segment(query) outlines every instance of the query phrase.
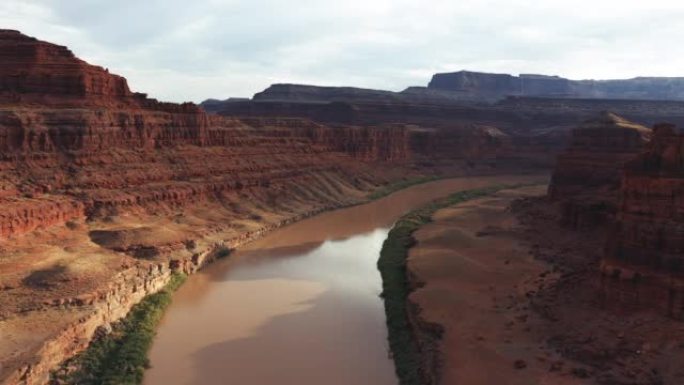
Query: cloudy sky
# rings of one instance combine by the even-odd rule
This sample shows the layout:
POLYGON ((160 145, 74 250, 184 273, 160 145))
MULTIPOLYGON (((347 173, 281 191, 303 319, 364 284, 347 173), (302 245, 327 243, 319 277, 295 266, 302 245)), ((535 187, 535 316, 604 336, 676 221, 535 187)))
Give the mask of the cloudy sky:
POLYGON ((545 0, 134 0, 1 0, 0 5, 0 27, 16 29, 40 39, 69 46, 78 56, 128 78, 131 88, 163 100, 198 102, 210 97, 249 96, 276 82, 353 86, 397 90, 413 85, 426 85, 433 73, 465 69, 494 72, 555 74, 572 78, 618 78, 638 76, 684 76, 684 3, 676 0, 579 0, 567 1, 545 0))

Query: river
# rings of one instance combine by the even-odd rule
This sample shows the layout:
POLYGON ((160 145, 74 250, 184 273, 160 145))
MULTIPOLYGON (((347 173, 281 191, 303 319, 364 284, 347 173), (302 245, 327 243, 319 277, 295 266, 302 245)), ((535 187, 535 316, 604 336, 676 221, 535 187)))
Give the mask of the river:
POLYGON ((504 183, 526 182, 540 179, 528 176, 475 177, 444 180, 411 187, 371 203, 324 213, 279 229, 241 248, 227 258, 214 263, 190 278, 178 291, 162 322, 150 353, 151 367, 145 374, 144 385, 190 384, 283 385, 325 384, 330 385, 388 385, 397 383, 392 360, 389 356, 383 304, 380 297, 381 281, 376 265, 381 247, 391 226, 401 215, 430 201, 457 191, 504 183))

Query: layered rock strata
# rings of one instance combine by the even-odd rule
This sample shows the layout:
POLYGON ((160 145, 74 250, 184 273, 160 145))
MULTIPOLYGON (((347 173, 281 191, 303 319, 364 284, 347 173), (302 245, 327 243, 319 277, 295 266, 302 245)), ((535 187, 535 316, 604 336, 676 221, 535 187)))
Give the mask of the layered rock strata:
MULTIPOLYGON (((310 119, 322 124, 374 127, 390 124, 402 124, 416 127, 422 132, 418 137, 423 137, 425 132, 436 133, 432 141, 454 141, 464 134, 464 126, 477 128, 465 136, 477 135, 478 127, 483 126, 495 127, 509 137, 510 146, 509 151, 490 152, 490 158, 495 157, 498 164, 522 168, 537 167, 552 168, 557 155, 565 148, 571 131, 579 122, 593 118, 602 111, 611 111, 626 119, 648 127, 662 120, 684 125, 684 102, 660 100, 630 100, 628 95, 615 95, 613 99, 582 98, 557 96, 550 97, 510 96, 495 103, 472 102, 466 93, 462 95, 454 91, 414 87, 400 93, 339 87, 321 87, 289 84, 272 86, 255 96, 253 100, 209 100, 202 104, 208 111, 228 117, 285 117, 310 119)), ((458 158, 464 158, 457 147, 450 151, 458 158)), ((542 83, 554 79, 549 77, 534 79, 542 83)), ((421 155, 419 147, 411 150, 414 154, 421 155)), ((476 148, 476 142, 470 148, 476 148)), ((421 138, 414 143, 421 143, 421 138)))
POLYGON ((97 328, 120 319, 140 299, 164 286, 173 270, 193 272, 217 256, 269 230, 314 213, 362 201, 378 184, 407 174, 400 168, 390 169, 410 159, 405 129, 392 127, 339 129, 301 119, 234 119, 208 115, 196 105, 164 103, 130 91, 125 79, 76 58, 67 48, 33 39, 15 31, 1 30, 0 39, 0 212, 0 384, 44 384, 52 367, 85 347, 97 328))
POLYGON ((684 134, 668 123, 655 126, 653 138, 644 152, 626 165, 622 182, 621 201, 616 224, 610 233, 602 268, 606 282, 610 289, 607 294, 617 300, 633 304, 655 306, 673 317, 684 318, 684 134))
MULTIPOLYGON (((481 153, 488 151, 487 164, 493 159, 498 165, 509 165, 516 168, 553 168, 556 156, 566 147, 572 129, 576 127, 578 122, 594 118, 603 110, 615 111, 620 116, 648 127, 662 119, 684 123, 684 103, 674 101, 650 101, 511 97, 495 104, 476 104, 455 100, 443 102, 433 100, 399 99, 377 100, 353 93, 307 86, 298 87, 288 86, 290 92, 279 93, 267 90, 253 100, 243 100, 219 102, 215 100, 202 104, 215 113, 229 118, 261 117, 310 119, 320 124, 339 126, 372 127, 391 125, 406 125, 416 129, 410 134, 410 143, 418 146, 409 148, 412 154, 419 157, 430 157, 434 154, 421 145, 427 141, 435 143, 447 143, 464 142, 464 138, 477 138, 481 132, 481 127, 492 127, 502 132, 507 138, 508 149, 481 147, 477 140, 468 145, 465 152, 458 146, 449 149, 454 158, 463 159, 468 158, 468 153, 477 150, 481 153), (308 100, 304 95, 316 95, 320 100, 308 100), (298 94, 300 88, 304 88, 303 95, 298 94)), ((472 162, 479 162, 480 158, 467 159, 472 162)))
POLYGON ((648 141, 651 130, 645 127, 628 121, 612 113, 606 112, 593 119, 586 121, 572 131, 571 141, 565 152, 559 155, 549 189, 549 195, 555 199, 570 197, 581 193, 588 189, 603 191, 619 190, 622 168, 627 162, 637 156, 648 141))
POLYGON ((554 200, 562 202, 564 214, 564 222, 572 227, 579 228, 600 225, 611 219, 615 211, 618 199, 617 194, 620 187, 622 168, 627 162, 637 156, 649 138, 650 130, 606 111, 596 118, 585 122, 572 131, 572 138, 568 149, 557 158, 557 163, 549 187, 549 196, 554 200))

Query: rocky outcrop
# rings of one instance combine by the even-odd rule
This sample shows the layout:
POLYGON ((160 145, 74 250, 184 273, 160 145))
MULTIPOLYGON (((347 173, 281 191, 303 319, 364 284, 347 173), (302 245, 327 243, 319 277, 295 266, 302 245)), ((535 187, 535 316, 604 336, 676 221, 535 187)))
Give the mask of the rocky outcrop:
POLYGON ((684 135, 671 124, 660 124, 655 127, 652 141, 641 155, 626 165, 621 190, 621 201, 616 224, 610 233, 602 268, 610 289, 609 294, 629 302, 656 306, 674 317, 684 317, 684 135))
POLYGON ((566 151, 558 156, 557 163, 548 190, 551 199, 561 202, 563 209, 563 221, 568 225, 575 228, 591 227, 607 223, 613 218, 616 209, 623 165, 638 155, 650 136, 650 130, 606 111, 597 118, 587 121, 572 131, 571 143, 566 151))
POLYGON ((502 99, 508 96, 526 96, 549 97, 648 100, 684 100, 684 78, 650 77, 639 77, 631 79, 617 80, 571 80, 557 76, 552 76, 533 74, 522 74, 518 76, 466 71, 435 74, 428 85, 429 89, 452 92, 477 100, 488 100, 493 101, 502 99))
POLYGON ((433 164, 440 161, 452 162, 456 160, 468 162, 484 162, 494 165, 498 157, 511 148, 511 141, 509 136, 496 127, 484 125, 469 124, 467 125, 455 125, 447 130, 425 128, 418 126, 413 126, 411 132, 411 148, 413 153, 420 157, 421 161, 433 164))
POLYGON ((239 120, 259 129, 262 133, 264 126, 279 127, 280 133, 270 131, 272 135, 285 136, 299 135, 309 139, 314 143, 337 152, 348 154, 355 159, 366 161, 407 162, 413 158, 413 153, 409 141, 409 129, 404 125, 355 126, 351 125, 339 125, 332 127, 319 124, 308 120, 297 118, 242 118, 239 120))
POLYGON ((553 199, 571 198, 589 190, 593 193, 607 193, 619 189, 622 167, 639 153, 647 142, 650 135, 650 129, 628 121, 612 113, 604 112, 599 117, 586 121, 572 131, 571 141, 566 151, 559 155, 549 188, 549 194, 553 199))
POLYGON ((0 70, 0 99, 5 103, 67 103, 75 100, 104 103, 129 99, 133 97, 124 78, 110 74, 103 68, 90 65, 78 59, 65 47, 39 41, 12 30, 0 30, 0 59, 2 63, 0 70))
POLYGON ((83 203, 67 197, 55 196, 46 196, 38 198, 8 198, 1 201, 3 211, 0 215, 0 237, 5 238, 18 234, 30 232, 40 228, 45 228, 59 224, 63 224, 72 219, 82 218, 85 211, 85 207, 83 203))

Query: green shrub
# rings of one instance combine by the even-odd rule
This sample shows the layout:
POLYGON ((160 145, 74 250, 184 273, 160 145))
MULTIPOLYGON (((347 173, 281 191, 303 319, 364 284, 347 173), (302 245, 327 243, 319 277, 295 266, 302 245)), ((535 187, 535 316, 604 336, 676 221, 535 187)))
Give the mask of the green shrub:
POLYGON ((376 200, 384 197, 392 193, 412 186, 429 182, 441 179, 436 176, 424 176, 426 177, 421 177, 403 180, 396 183, 390 184, 383 187, 373 192, 368 195, 368 199, 372 200, 376 200))
POLYGON ((388 237, 383 244, 378 262, 378 268, 381 274, 383 285, 382 297, 384 301, 389 344, 395 363, 395 369, 401 385, 421 385, 420 370, 421 357, 413 335, 408 316, 408 304, 407 300, 410 293, 410 287, 406 271, 406 262, 409 250, 415 243, 413 233, 423 225, 431 221, 431 217, 437 210, 460 203, 492 194, 504 188, 520 187, 516 186, 500 186, 464 191, 453 194, 445 198, 431 203, 407 214, 400 219, 389 232, 388 237))
POLYGON ((219 259, 227 257, 231 254, 231 249, 225 246, 220 246, 216 251, 216 257, 219 259))
POLYGON ((170 281, 161 291, 147 296, 141 302, 134 306, 126 317, 114 325, 111 333, 94 340, 87 349, 68 362, 65 366, 75 366, 79 370, 65 375, 53 374, 55 381, 64 384, 93 385, 109 385, 138 384, 142 383, 144 372, 149 366, 149 360, 147 354, 156 333, 156 328, 166 309, 172 301, 172 293, 185 282, 186 276, 180 273, 174 273, 170 281))

